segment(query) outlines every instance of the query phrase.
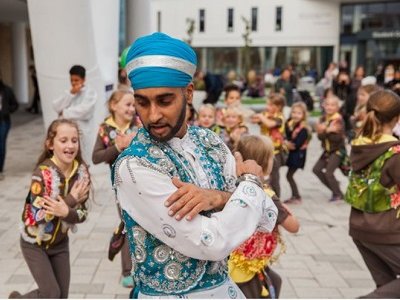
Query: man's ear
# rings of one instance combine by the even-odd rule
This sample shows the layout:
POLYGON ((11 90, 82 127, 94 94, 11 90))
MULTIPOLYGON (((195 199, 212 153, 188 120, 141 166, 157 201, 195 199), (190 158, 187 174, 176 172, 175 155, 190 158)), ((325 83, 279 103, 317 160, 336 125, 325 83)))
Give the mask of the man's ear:
POLYGON ((186 90, 186 97, 187 103, 192 104, 193 100, 194 86, 195 85, 191 82, 187 85, 186 90))

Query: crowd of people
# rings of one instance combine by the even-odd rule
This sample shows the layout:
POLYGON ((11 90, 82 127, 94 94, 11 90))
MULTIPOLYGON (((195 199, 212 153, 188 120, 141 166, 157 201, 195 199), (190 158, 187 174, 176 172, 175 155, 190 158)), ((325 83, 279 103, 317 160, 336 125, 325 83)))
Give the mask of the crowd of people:
POLYGON ((109 115, 99 127, 93 151, 89 148, 88 136, 94 133, 89 130, 97 94, 85 84, 85 68, 76 64, 70 70, 71 88, 53 103, 59 118, 49 126, 42 153, 38 160, 22 213, 21 250, 38 288, 23 295, 14 290, 9 298, 68 298, 70 274, 68 231, 74 232, 78 223, 84 222, 88 213, 87 204, 92 194, 89 164, 105 163, 109 165, 120 224, 112 235, 109 252, 110 260, 121 251, 121 284, 132 289, 129 296, 143 298, 175 297, 202 298, 279 298, 281 278, 271 267, 286 247, 278 227, 295 234, 301 226, 289 206, 304 202, 293 175, 306 164, 307 148, 314 131, 321 142, 321 155, 313 168, 315 175, 332 193, 331 202, 346 201, 352 206, 350 218, 350 233, 378 287, 365 298, 400 298, 399 272, 400 232, 397 208, 400 204, 400 155, 400 143, 396 136, 400 112, 400 70, 395 71, 381 82, 377 78, 365 75, 362 67, 357 68, 352 79, 346 70, 331 63, 324 76, 320 121, 311 126, 307 120, 308 111, 306 103, 293 94, 293 70, 286 68, 266 99, 265 111, 255 113, 241 102, 243 89, 232 82, 223 87, 223 104, 216 106, 209 94, 197 112, 193 106, 194 78, 197 62, 193 48, 160 32, 137 39, 127 52, 126 64, 119 74, 120 85, 108 100, 109 115), (279 169, 283 166, 289 167, 286 175, 292 194, 290 198, 281 200, 279 169), (350 178, 346 193, 342 192, 334 174, 338 167, 350 178), (249 134, 249 124, 259 125, 260 135, 249 134), (284 115, 285 106, 291 107, 288 119, 284 115))

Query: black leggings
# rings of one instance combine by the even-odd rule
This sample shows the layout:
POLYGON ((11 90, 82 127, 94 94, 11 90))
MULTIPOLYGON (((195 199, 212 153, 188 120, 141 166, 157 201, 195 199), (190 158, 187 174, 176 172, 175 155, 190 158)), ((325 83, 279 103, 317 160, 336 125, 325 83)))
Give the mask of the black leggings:
POLYGON ((289 168, 287 173, 286 176, 289 183, 290 187, 292 191, 292 197, 295 198, 301 198, 298 190, 297 185, 294 179, 294 175, 298 168, 289 168))

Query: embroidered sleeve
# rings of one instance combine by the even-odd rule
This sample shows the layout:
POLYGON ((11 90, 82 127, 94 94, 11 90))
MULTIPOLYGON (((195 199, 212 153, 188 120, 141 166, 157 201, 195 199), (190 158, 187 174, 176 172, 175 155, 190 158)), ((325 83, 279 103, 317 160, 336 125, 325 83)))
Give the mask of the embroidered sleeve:
POLYGON ((113 163, 120 153, 115 145, 111 144, 108 135, 103 131, 105 130, 101 127, 100 127, 98 136, 97 137, 94 147, 92 155, 92 160, 94 164, 98 164, 104 162, 109 163, 109 164, 113 163))
POLYGON ((118 183, 116 187, 116 195, 122 209, 146 230, 166 244, 184 255, 198 259, 213 260, 220 260, 228 256, 230 252, 251 236, 256 229, 272 231, 276 223, 277 210, 271 199, 265 195, 264 191, 254 184, 249 182, 242 182, 234 192, 223 210, 213 214, 209 217, 199 215, 190 222, 185 220, 177 221, 168 215, 168 209, 164 205, 165 201, 176 189, 168 176, 150 168, 142 166, 136 158, 125 159, 118 167, 117 172, 118 183), (246 220, 246 222, 238 222, 238 220, 246 220))
POLYGON ((85 221, 87 217, 88 212, 86 207, 85 203, 81 203, 83 204, 79 204, 76 208, 72 208, 70 207, 68 215, 63 220, 68 223, 72 224, 81 223, 85 221))
POLYGON ((53 183, 52 172, 46 167, 40 166, 33 174, 30 189, 27 199, 26 203, 23 217, 25 225, 32 226, 45 223, 53 219, 55 216, 48 214, 47 215, 41 205, 41 202, 44 196, 50 196, 52 191, 53 183))

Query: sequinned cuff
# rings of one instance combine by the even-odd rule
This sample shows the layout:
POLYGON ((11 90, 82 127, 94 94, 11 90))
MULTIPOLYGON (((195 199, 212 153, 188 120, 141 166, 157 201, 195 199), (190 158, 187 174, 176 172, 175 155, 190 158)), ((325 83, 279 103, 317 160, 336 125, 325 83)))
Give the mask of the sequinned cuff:
POLYGON ((248 206, 255 207, 257 211, 261 214, 263 205, 262 204, 265 197, 265 193, 258 185, 251 181, 241 181, 235 190, 227 204, 237 205, 244 208, 248 206))

